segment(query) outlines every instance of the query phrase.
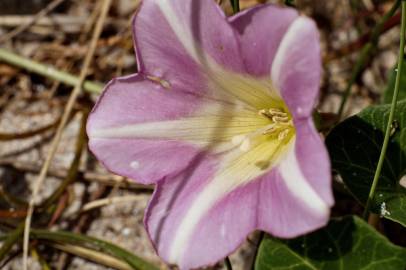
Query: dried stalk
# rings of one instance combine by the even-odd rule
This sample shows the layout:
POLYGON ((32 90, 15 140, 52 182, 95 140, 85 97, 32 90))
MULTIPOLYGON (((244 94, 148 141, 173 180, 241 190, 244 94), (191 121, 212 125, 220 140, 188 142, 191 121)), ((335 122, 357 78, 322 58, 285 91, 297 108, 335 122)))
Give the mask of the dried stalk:
POLYGON ((51 145, 50 151, 43 166, 39 176, 36 180, 34 185, 32 197, 29 203, 29 206, 25 223, 24 233, 23 250, 23 270, 27 270, 28 264, 27 265, 29 237, 32 215, 34 210, 35 202, 37 196, 46 176, 48 169, 55 154, 62 135, 63 130, 66 124, 70 114, 79 95, 93 57, 99 37, 101 33, 105 19, 106 19, 112 0, 104 0, 100 17, 95 28, 89 49, 85 59, 84 64, 79 79, 79 81, 73 90, 70 96, 54 138, 51 145))

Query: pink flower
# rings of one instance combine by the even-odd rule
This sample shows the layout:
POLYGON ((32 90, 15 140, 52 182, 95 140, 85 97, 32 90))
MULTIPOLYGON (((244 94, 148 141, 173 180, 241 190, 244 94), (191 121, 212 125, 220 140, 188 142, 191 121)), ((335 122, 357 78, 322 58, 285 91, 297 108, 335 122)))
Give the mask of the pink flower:
POLYGON ((314 230, 326 224, 333 201, 331 187, 330 165, 326 149, 313 124, 311 115, 317 99, 321 70, 321 63, 318 31, 313 21, 298 14, 294 9, 263 5, 242 12, 227 19, 213 0, 144 0, 133 22, 135 44, 140 73, 112 80, 107 86, 91 114, 87 127, 91 150, 108 169, 115 173, 132 178, 143 184, 156 184, 156 188, 145 214, 145 226, 158 254, 168 263, 178 264, 183 270, 213 264, 235 250, 252 231, 259 229, 278 237, 291 238, 314 230))

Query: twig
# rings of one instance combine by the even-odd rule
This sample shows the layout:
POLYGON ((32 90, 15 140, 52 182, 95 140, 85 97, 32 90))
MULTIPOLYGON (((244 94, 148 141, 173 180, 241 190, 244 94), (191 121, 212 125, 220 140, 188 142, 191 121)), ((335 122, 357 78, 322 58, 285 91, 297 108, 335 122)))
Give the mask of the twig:
POLYGON ((58 6, 65 0, 54 0, 38 13, 29 21, 24 24, 23 24, 6 34, 1 37, 0 38, 0 43, 2 43, 16 36, 31 26, 39 19, 47 14, 53 10, 58 6))
POLYGON ((145 197, 138 195, 130 195, 126 196, 114 197, 100 199, 100 200, 90 202, 86 204, 82 207, 81 211, 84 212, 97 208, 112 204, 128 202, 142 201, 146 198, 145 197))
POLYGON ((81 17, 68 15, 57 14, 59 15, 49 15, 45 17, 41 17, 33 22, 34 16, 30 15, 4 15, 0 16, 0 26, 10 27, 14 27, 22 25, 31 24, 31 25, 47 27, 50 26, 61 26, 66 25, 70 27, 74 27, 80 30, 85 24, 88 18, 84 16, 81 17))
POLYGON ((0 219, 15 218, 22 218, 26 217, 27 212, 25 211, 27 210, 0 210, 0 219))
POLYGON ((25 222, 23 248, 23 270, 27 270, 28 264, 27 265, 29 237, 31 221, 37 195, 42 184, 46 176, 48 169, 55 154, 65 126, 76 101, 81 91, 84 80, 86 76, 94 54, 96 49, 97 41, 101 33, 105 19, 106 19, 112 0, 104 0, 100 17, 96 25, 88 52, 84 61, 83 67, 78 81, 70 96, 54 138, 52 142, 50 150, 40 173, 34 184, 33 193, 29 205, 27 215, 25 222))
MULTIPOLYGON (((45 65, 35 61, 25 58, 3 48, 0 48, 0 61, 2 61, 38 74, 54 80, 59 81, 66 84, 71 86, 75 86, 79 84, 79 78, 73 75, 56 69, 50 66, 45 65)), ((96 93, 100 93, 104 86, 99 83, 86 80, 83 84, 83 89, 86 91, 96 93)))
POLYGON ((6 141, 10 140, 23 139, 31 137, 45 132, 50 130, 54 128, 58 125, 60 120, 59 119, 53 123, 37 129, 25 132, 19 133, 0 133, 0 141, 6 141))
MULTIPOLYGON (((372 32, 368 32, 355 41, 348 44, 338 49, 333 51, 325 57, 324 62, 327 63, 333 60, 338 59, 361 49, 371 38, 372 34, 372 32)), ((397 14, 387 20, 384 24, 381 33, 384 33, 396 26, 400 24, 400 14, 397 14)))
POLYGON ((385 24, 395 13, 398 8, 399 8, 401 0, 396 0, 396 1, 388 13, 386 13, 373 29, 369 43, 365 44, 356 63, 355 64, 351 74, 351 77, 347 85, 342 98, 337 115, 338 115, 338 120, 340 120, 344 111, 345 106, 348 99, 350 95, 352 87, 363 70, 368 60, 373 49, 376 47, 385 24))
MULTIPOLYGON (((58 14, 56 15, 49 15, 45 17, 40 18, 33 23, 30 27, 39 27, 43 29, 47 28, 58 29, 66 33, 76 33, 80 32, 85 31, 87 23, 89 20, 89 18, 85 16, 77 17, 79 16, 66 15, 58 14)), ((26 24, 31 22, 34 16, 30 15, 2 15, 0 18, 0 26, 10 27, 14 27, 18 26, 22 24, 26 24)), ((106 21, 107 24, 117 26, 115 27, 121 28, 126 27, 127 23, 125 19, 115 18, 107 18, 106 21)))
MULTIPOLYGON (((127 180, 127 179, 120 176, 105 173, 89 172, 81 170, 80 171, 79 179, 89 182, 97 182, 104 185, 111 186, 117 186, 123 188, 142 190, 153 190, 153 185, 148 185, 138 184, 131 180, 127 180)), ((15 169, 26 172, 33 173, 38 173, 41 171, 36 164, 32 163, 17 161, 14 159, 0 159, 0 166, 9 166, 15 169)), ((58 178, 65 178, 67 174, 67 169, 63 168, 58 168, 52 169, 52 168, 48 170, 48 175, 58 178)))
POLYGON ((72 161, 69 169, 65 178, 57 189, 42 203, 41 208, 47 208, 53 204, 64 192, 67 187, 74 181, 76 180, 78 174, 78 170, 83 150, 85 146, 86 138, 86 130, 87 112, 82 115, 81 125, 77 139, 73 161, 72 161))
POLYGON ((406 1, 403 0, 401 4, 402 4, 402 17, 401 22, 400 45, 398 57, 398 62, 395 85, 390 111, 386 128, 385 136, 375 173, 366 204, 363 215, 364 219, 367 220, 372 202, 374 198, 376 189, 384 162, 387 149, 390 137, 394 115, 395 114, 398 95, 401 82, 401 78, 403 66, 404 54, 405 41, 406 23, 406 1))
MULTIPOLYGON (((79 217, 79 218, 76 219, 75 226, 69 231, 72 231, 76 233, 84 233, 88 228, 93 220, 93 218, 87 212, 85 213, 81 213, 79 217)), ((92 201, 96 200, 102 197, 106 190, 106 187, 102 184, 97 190, 93 191, 90 195, 89 200, 92 201)), ((64 253, 60 255, 56 264, 56 269, 65 269, 65 265, 68 259, 68 253, 64 253)))

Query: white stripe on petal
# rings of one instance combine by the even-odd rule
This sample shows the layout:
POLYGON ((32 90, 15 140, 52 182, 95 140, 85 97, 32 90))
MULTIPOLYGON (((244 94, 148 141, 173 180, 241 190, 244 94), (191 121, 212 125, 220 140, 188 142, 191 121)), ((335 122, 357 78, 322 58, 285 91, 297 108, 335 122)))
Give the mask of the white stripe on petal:
POLYGON ((182 44, 186 50, 195 61, 199 63, 199 60, 204 54, 203 50, 198 46, 194 40, 191 32, 190 31, 191 27, 182 24, 186 22, 182 22, 179 20, 179 16, 172 7, 173 1, 167 0, 157 0, 156 2, 162 13, 177 37, 182 44))
POLYGON ((216 174, 210 182, 199 193, 188 209, 179 226, 172 241, 169 257, 171 262, 176 263, 181 261, 190 240, 197 225, 208 211, 222 198, 237 188, 245 184, 270 171, 279 161, 280 157, 284 156, 284 152, 294 140, 293 138, 285 145, 276 140, 272 141, 260 141, 247 152, 242 152, 238 149, 233 150, 224 155, 222 159, 216 174), (269 166, 263 166, 261 162, 269 162, 269 166))
POLYGON ((130 124, 113 127, 108 127, 89 130, 89 134, 92 138, 113 139, 155 139, 183 141, 202 148, 209 147, 211 151, 218 153, 237 146, 231 142, 235 136, 247 134, 259 129, 267 124, 268 120, 257 115, 257 112, 247 110, 234 106, 213 103, 207 104, 197 111, 194 116, 187 117, 171 120, 167 120, 130 124))
POLYGON ((298 163, 294 149, 295 149, 294 144, 292 144, 293 146, 287 153, 286 157, 280 163, 278 166, 278 170, 284 180, 287 187, 294 197, 298 199, 316 214, 319 215, 324 215, 328 214, 329 210, 329 206, 327 204, 317 193, 311 186, 303 174, 298 163))
POLYGON ((309 19, 302 16, 298 16, 290 26, 284 36, 279 46, 272 65, 271 72, 271 79, 275 84, 276 90, 280 90, 280 85, 278 85, 279 78, 282 76, 280 74, 282 66, 286 61, 285 57, 288 55, 290 50, 292 50, 292 44, 296 44, 297 49, 300 49, 300 43, 297 42, 297 37, 299 32, 303 31, 305 29, 305 25, 309 23, 309 19))
POLYGON ((192 59, 202 67, 202 71, 205 72, 208 78, 214 85, 209 85, 210 91, 209 96, 221 100, 227 100, 232 103, 244 102, 257 110, 273 106, 281 101, 280 95, 273 85, 269 78, 253 78, 228 71, 223 68, 209 55, 205 51, 194 38, 190 25, 185 25, 187 22, 182 21, 173 7, 173 2, 166 0, 157 0, 156 2, 165 18, 178 39, 192 59))

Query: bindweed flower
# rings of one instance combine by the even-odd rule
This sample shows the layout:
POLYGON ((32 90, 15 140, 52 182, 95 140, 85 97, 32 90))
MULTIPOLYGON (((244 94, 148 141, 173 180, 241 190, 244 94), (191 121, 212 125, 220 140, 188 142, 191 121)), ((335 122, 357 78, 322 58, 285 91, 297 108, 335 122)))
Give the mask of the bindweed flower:
POLYGON ((321 61, 318 30, 311 19, 301 16, 293 9, 267 5, 257 6, 227 19, 213 0, 144 0, 133 21, 134 37, 139 70, 137 74, 112 80, 107 86, 90 116, 87 128, 92 152, 111 171, 146 184, 156 184, 156 188, 145 214, 145 226, 157 252, 167 263, 178 264, 183 270, 213 264, 235 250, 253 230, 259 229, 278 237, 291 238, 314 230, 326 224, 333 201, 331 189, 330 165, 326 149, 313 124, 312 113, 317 98, 321 73, 321 61))

